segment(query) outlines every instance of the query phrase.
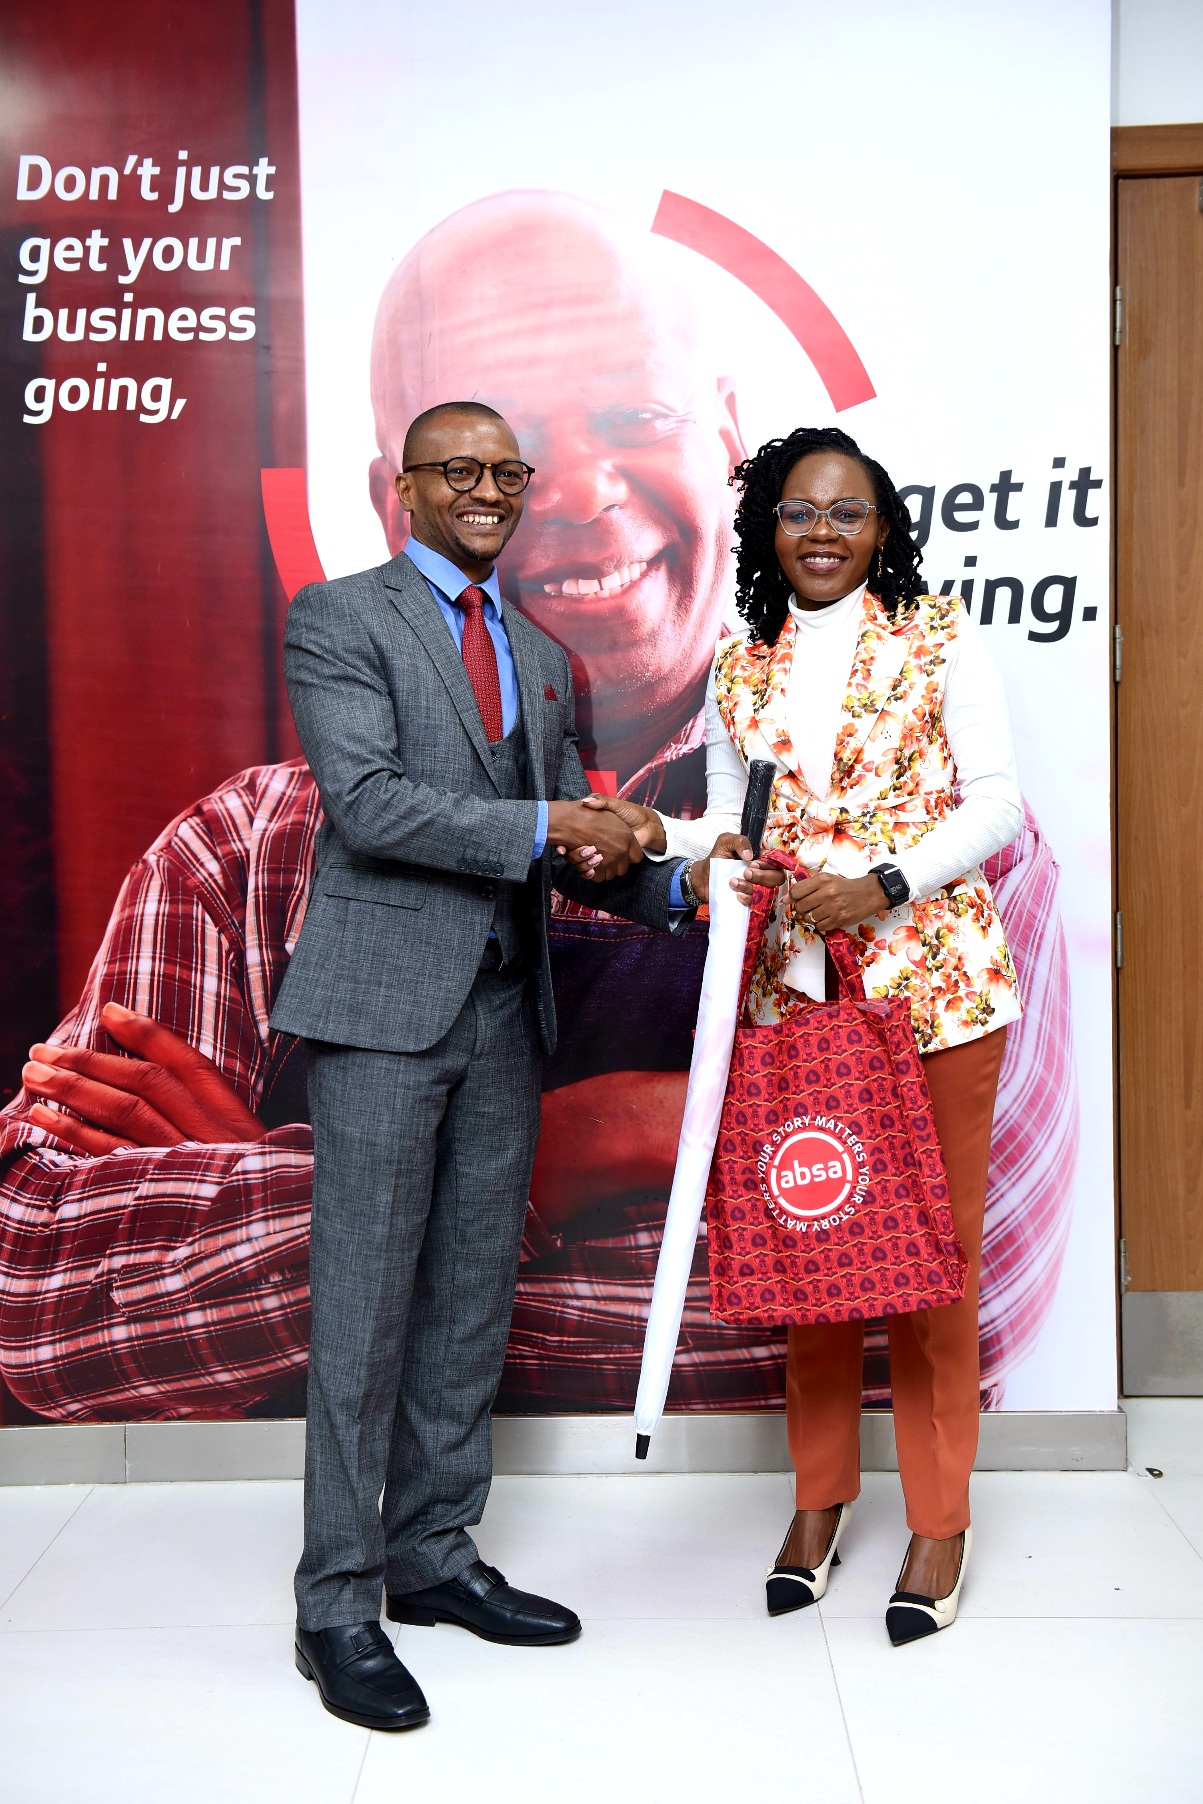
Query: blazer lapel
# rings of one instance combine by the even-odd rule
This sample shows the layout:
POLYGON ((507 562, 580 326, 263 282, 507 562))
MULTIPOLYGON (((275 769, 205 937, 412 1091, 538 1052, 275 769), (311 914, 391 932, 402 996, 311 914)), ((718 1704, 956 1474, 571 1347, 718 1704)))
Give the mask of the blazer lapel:
POLYGON ((543 674, 528 624, 515 608, 503 600, 502 615, 513 657, 519 695, 520 713, 525 732, 529 778, 534 790, 533 800, 546 800, 543 719, 543 674))
POLYGON ((771 751, 790 769, 809 792, 800 768, 798 755, 792 741, 788 723, 788 685, 797 632, 793 616, 788 616, 766 662, 761 695, 754 708, 754 718, 761 736, 771 751))
POLYGON ((445 621, 422 575, 404 554, 399 554, 384 571, 384 582, 393 603, 421 641, 440 677, 446 685, 463 725, 495 787, 499 787, 493 761, 476 697, 459 651, 445 621))
POLYGON ((875 597, 866 591, 862 603, 864 617, 842 710, 832 773, 832 789, 846 786, 861 749, 883 711, 904 686, 902 674, 910 642, 907 630, 895 628, 875 597))

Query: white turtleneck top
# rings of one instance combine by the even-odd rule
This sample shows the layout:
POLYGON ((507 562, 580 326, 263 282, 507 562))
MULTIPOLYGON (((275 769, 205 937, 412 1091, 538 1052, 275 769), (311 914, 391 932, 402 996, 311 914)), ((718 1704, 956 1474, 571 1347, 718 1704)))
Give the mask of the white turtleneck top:
MULTIPOLYGON (((942 716, 957 774, 959 805, 913 847, 888 858, 906 876, 913 901, 927 898, 1011 842, 1022 828, 1023 814, 1007 700, 1002 680, 978 626, 965 619, 948 652, 942 716)), ((787 696, 790 734, 805 781, 816 796, 829 796, 836 740, 862 618, 864 585, 823 609, 803 610, 792 598, 789 605, 797 630, 787 696)), ((668 844, 664 857, 705 858, 720 832, 738 832, 747 782, 747 767, 729 736, 718 709, 712 673, 706 699, 707 755, 707 806, 705 814, 687 822, 662 816, 668 844)), ((787 981, 814 997, 823 998, 822 943, 814 939, 791 962, 787 981)))

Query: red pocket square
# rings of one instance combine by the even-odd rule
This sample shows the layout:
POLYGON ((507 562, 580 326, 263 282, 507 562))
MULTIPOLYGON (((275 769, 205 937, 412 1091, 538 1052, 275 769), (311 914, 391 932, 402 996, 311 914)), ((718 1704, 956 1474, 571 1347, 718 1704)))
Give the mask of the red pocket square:
POLYGON ((545 685, 544 694, 546 700, 554 702, 559 699, 553 686, 550 684, 545 685))

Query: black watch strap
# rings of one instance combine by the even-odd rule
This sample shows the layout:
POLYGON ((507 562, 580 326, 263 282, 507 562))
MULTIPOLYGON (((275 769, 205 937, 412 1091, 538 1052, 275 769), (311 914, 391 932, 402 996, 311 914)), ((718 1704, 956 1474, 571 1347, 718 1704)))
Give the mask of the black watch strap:
POLYGON ((902 871, 894 864, 882 862, 870 868, 870 874, 876 876, 881 884, 890 908, 899 907, 910 899, 910 886, 902 871))

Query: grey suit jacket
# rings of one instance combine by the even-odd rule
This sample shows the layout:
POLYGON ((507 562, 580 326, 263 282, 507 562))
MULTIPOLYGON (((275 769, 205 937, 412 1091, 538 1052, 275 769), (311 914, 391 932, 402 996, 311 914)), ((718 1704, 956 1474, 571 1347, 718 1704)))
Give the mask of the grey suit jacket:
MULTIPOLYGON (((420 1051, 433 1045, 451 1026, 475 980, 491 924, 497 879, 523 881, 530 873, 539 799, 578 799, 589 787, 577 749, 570 665, 563 650, 507 604, 502 611, 514 659, 527 745, 531 801, 504 800, 499 794, 479 709, 458 649, 421 574, 404 554, 378 568, 300 590, 288 611, 285 639, 285 675, 297 729, 326 811, 304 926, 272 1013, 272 1027, 304 1037, 387 1051, 420 1051)), ((641 863, 607 885, 591 882, 546 850, 542 860, 543 906, 538 912, 537 1003, 544 1048, 554 1049, 556 1028, 547 945, 547 919, 551 885, 579 900, 669 931, 669 890, 678 861, 641 863)))

